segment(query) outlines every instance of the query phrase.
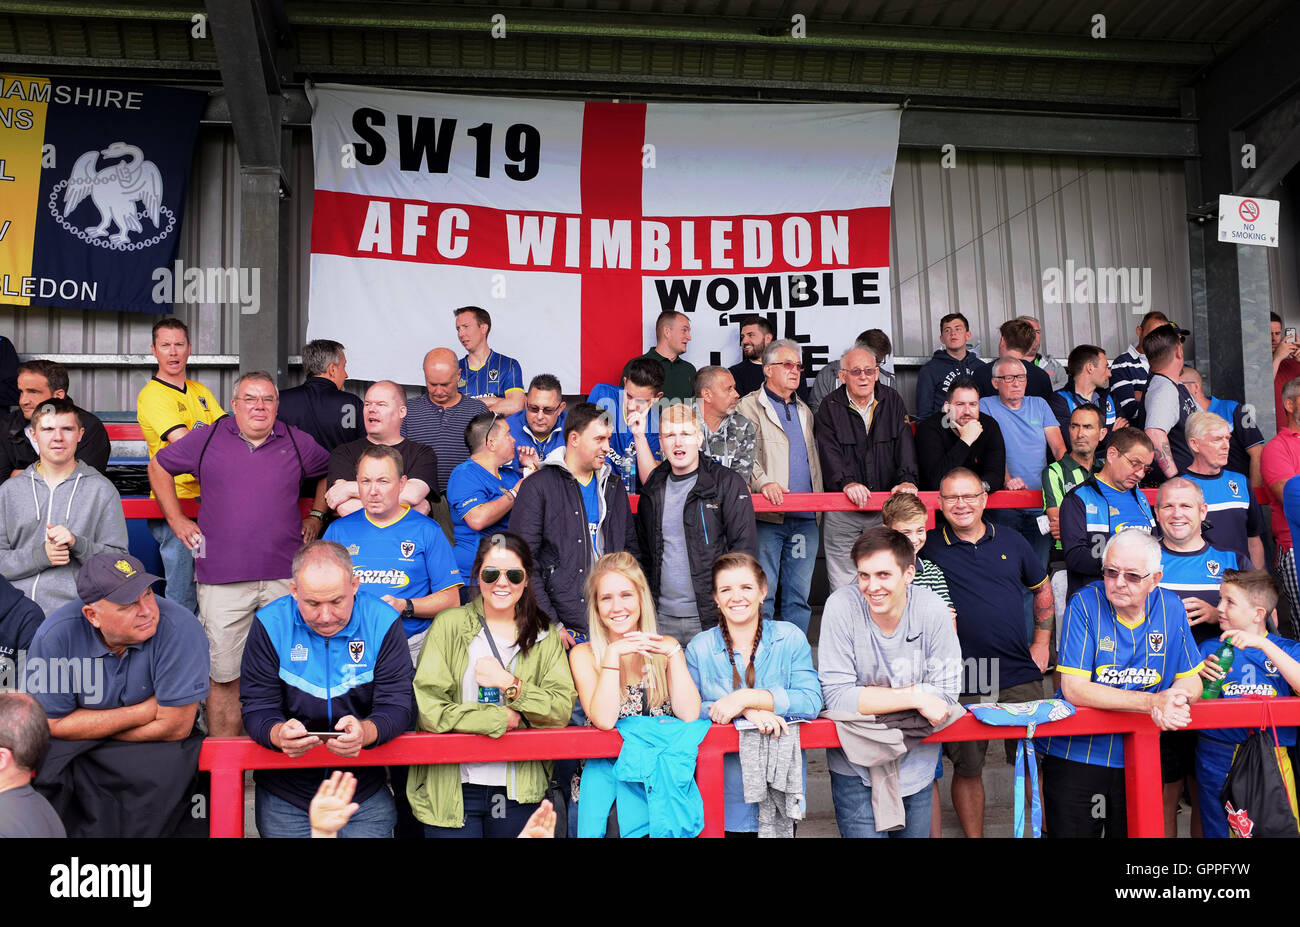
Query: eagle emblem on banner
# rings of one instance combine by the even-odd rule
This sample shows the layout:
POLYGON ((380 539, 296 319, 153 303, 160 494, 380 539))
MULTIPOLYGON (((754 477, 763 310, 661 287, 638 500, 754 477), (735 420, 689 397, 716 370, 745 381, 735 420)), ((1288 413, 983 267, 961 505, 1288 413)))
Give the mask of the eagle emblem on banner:
POLYGON ((1158 653, 1163 650, 1164 640, 1164 633, 1153 631, 1148 634, 1148 641, 1151 652, 1158 653))
POLYGON ((1206 563, 1207 570, 1210 576, 1216 576, 1220 573, 1221 565, 1217 560, 1207 560, 1206 563))
POLYGON ((348 642, 348 650, 349 656, 354 664, 359 664, 364 657, 365 649, 365 642, 361 640, 352 640, 348 642))
POLYGON ((102 151, 86 151, 76 161, 63 194, 63 217, 64 221, 88 195, 99 212, 99 223, 78 231, 65 221, 61 222, 67 230, 88 242, 109 235, 109 227, 116 226, 117 232, 110 237, 107 246, 116 250, 127 250, 131 247, 130 233, 144 233, 141 218, 147 217, 158 232, 162 232, 161 214, 166 212, 169 217, 168 232, 175 225, 170 211, 162 205, 163 184, 160 172, 154 162, 146 160, 140 148, 118 140, 102 151), (100 157, 124 159, 100 170, 98 163, 100 157), (137 211, 137 202, 142 205, 143 211, 137 211))
POLYGON ((400 543, 400 551, 403 558, 408 559, 413 555, 416 546, 413 541, 405 540, 400 543))

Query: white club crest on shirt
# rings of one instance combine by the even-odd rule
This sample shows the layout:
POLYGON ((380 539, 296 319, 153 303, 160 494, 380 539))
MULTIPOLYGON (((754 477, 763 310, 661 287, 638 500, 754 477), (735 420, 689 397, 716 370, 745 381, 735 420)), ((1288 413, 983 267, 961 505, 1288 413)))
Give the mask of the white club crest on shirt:
POLYGON ((349 656, 354 664, 360 663, 364 656, 366 646, 364 640, 352 640, 348 642, 348 650, 349 656))
POLYGON ((1165 639, 1163 632, 1153 631, 1148 634, 1148 642, 1151 653, 1159 653, 1163 651, 1165 639))
POLYGON ((1206 563, 1207 571, 1211 577, 1217 576, 1220 572, 1221 568, 1221 564, 1215 560, 1207 560, 1206 563))
POLYGON ((349 545, 347 549, 350 556, 356 557, 360 552, 360 546, 356 543, 349 545))
POLYGON ((405 559, 409 559, 415 551, 415 543, 410 540, 403 540, 400 544, 400 548, 401 556, 405 559))
POLYGON ((1240 495, 1239 483, 1235 480, 1229 480, 1227 484, 1234 497, 1239 497, 1240 495))
POLYGON ((306 662, 309 658, 309 654, 308 649, 300 643, 295 645, 291 649, 289 658, 291 662, 306 662))

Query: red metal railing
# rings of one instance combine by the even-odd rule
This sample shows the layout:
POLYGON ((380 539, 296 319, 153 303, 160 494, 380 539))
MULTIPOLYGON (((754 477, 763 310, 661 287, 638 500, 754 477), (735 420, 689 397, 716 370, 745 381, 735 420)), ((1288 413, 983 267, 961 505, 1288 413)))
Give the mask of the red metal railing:
MULTIPOLYGON (((203 744, 198 767, 211 773, 210 832, 213 837, 243 837, 244 771, 252 769, 280 769, 616 757, 623 741, 617 732, 572 727, 560 729, 517 731, 495 738, 474 734, 405 734, 380 747, 363 751, 356 758, 342 759, 320 746, 295 759, 257 745, 247 738, 209 738, 203 744)), ((1129 836, 1161 837, 1164 833, 1159 731, 1145 713, 1080 709, 1071 718, 1037 726, 1036 737, 1120 733, 1124 740, 1129 836)), ((724 824, 723 755, 738 751, 738 733, 734 725, 714 725, 699 748, 695 778, 703 797, 705 822, 701 837, 722 837, 724 824)), ((1277 699, 1232 699, 1194 704, 1191 729, 1255 727, 1264 723, 1266 701, 1272 721, 1283 726, 1300 725, 1300 697, 1277 699)), ((990 727, 968 715, 931 738, 926 742, 940 742, 1019 738, 1025 735, 1024 727, 990 727)), ((806 749, 839 746, 833 721, 817 720, 800 725, 801 744, 806 749)))
MULTIPOLYGON (((882 491, 871 493, 867 506, 858 507, 842 493, 785 493, 781 505, 775 506, 759 493, 751 494, 755 512, 787 512, 791 513, 841 511, 879 511, 890 494, 882 491)), ((1040 491, 1001 491, 989 494, 985 509, 1001 509, 1042 508, 1042 492, 1040 491)), ((164 517, 157 503, 153 498, 131 497, 121 500, 126 519, 158 519, 164 517)), ((928 527, 934 527, 934 514, 939 508, 938 492, 917 493, 928 509, 928 527)), ((197 518, 200 500, 186 499, 181 501, 183 511, 189 518, 197 518)), ((310 511, 313 501, 310 497, 298 500, 304 516, 310 511)), ((1155 490, 1144 490, 1150 502, 1155 503, 1155 490)), ((632 511, 636 512, 638 496, 630 496, 632 511)))

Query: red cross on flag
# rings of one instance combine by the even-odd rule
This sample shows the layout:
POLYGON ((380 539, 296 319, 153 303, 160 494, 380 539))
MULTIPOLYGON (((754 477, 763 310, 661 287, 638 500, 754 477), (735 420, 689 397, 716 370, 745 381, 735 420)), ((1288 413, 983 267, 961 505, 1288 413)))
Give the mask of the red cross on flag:
POLYGON ((474 304, 492 313, 491 348, 519 360, 526 380, 543 371, 558 376, 566 393, 587 392, 597 382, 617 383, 624 362, 653 346, 655 316, 668 307, 689 313, 693 338, 685 357, 698 367, 739 362, 739 318, 751 312, 771 317, 779 335, 802 343, 806 373, 839 356, 861 330, 876 327, 889 332, 889 209, 901 111, 890 105, 629 104, 490 98, 318 85, 311 89, 315 170, 308 336, 346 343, 352 377, 420 382, 422 355, 436 345, 457 349, 453 309, 474 304))

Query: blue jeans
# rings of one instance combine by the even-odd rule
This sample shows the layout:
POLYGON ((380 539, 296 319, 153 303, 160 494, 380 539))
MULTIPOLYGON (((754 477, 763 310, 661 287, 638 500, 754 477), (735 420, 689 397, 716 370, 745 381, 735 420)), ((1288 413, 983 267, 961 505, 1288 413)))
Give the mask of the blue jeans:
POLYGON ((148 522, 151 533, 158 544, 166 581, 164 594, 167 599, 185 608, 193 614, 198 615, 198 606, 195 582, 194 554, 172 531, 165 520, 152 519, 148 522))
POLYGON ((540 803, 521 804, 508 798, 506 787, 463 783, 462 790, 465 824, 459 828, 425 825, 425 835, 430 838, 516 838, 540 803))
MULTIPOLYGON (((255 793, 255 818, 258 831, 262 838, 307 838, 311 836, 309 813, 257 785, 255 793)), ((348 822, 338 833, 338 838, 391 838, 396 820, 396 814, 392 795, 385 786, 363 802, 348 822)), ((326 771, 322 770, 323 780, 326 771)))
MULTIPOLYGON (((1012 529, 1019 533, 1030 545, 1038 561, 1046 568, 1053 543, 1052 535, 1039 533, 1037 519, 1044 514, 1041 509, 991 509, 986 511, 986 519, 998 526, 1012 529)), ((1027 641, 1032 641, 1034 631, 1033 616, 1033 592, 1025 588, 1022 597, 1026 627, 1027 641)))
POLYGON ((903 798, 905 824, 903 829, 890 832, 878 832, 875 827, 871 789, 856 775, 851 776, 830 772, 832 795, 838 829, 843 838, 923 838, 929 836, 933 788, 929 784, 914 794, 903 798))
POLYGON ((820 540, 818 527, 815 517, 786 515, 781 525, 762 521, 757 522, 758 546, 758 558, 767 578, 768 592, 763 604, 762 615, 764 620, 772 619, 775 612, 775 601, 778 583, 781 589, 781 618, 794 624, 807 634, 811 613, 808 598, 820 540))

